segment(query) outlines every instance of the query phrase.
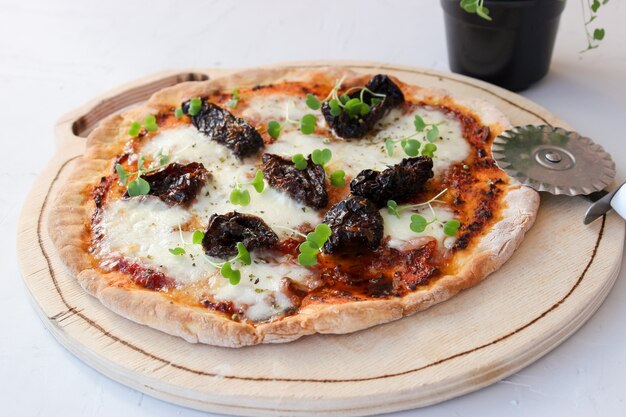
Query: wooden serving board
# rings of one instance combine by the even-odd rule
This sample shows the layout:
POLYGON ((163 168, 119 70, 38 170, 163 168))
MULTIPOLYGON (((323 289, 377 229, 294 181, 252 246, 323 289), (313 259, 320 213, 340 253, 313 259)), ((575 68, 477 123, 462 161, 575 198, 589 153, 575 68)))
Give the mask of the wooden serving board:
MULTIPOLYGON (((581 222, 588 203, 584 199, 543 195, 537 222, 510 261, 480 285, 464 292, 450 300, 411 317, 349 335, 319 335, 306 337, 293 343, 233 349, 191 344, 119 317, 83 291, 62 264, 46 231, 51 204, 85 145, 85 136, 103 117, 147 98, 153 91, 184 81, 214 78, 232 71, 222 69, 164 72, 126 85, 94 100, 62 118, 56 127, 57 152, 35 184, 23 209, 18 230, 18 249, 24 281, 34 301, 35 309, 55 337, 80 359, 113 379, 157 398, 198 409, 226 414, 270 416, 345 416, 368 415, 429 405, 473 391, 504 378, 541 357, 578 329, 600 306, 618 275, 624 241, 625 222, 612 213, 586 227, 581 222)), ((457 75, 427 70, 370 63, 327 62, 284 65, 297 66, 345 65, 366 73, 386 72, 410 83, 446 89, 458 96, 473 96, 488 100, 505 112, 513 124, 547 124, 569 127, 552 114, 520 96, 488 84, 457 75)))

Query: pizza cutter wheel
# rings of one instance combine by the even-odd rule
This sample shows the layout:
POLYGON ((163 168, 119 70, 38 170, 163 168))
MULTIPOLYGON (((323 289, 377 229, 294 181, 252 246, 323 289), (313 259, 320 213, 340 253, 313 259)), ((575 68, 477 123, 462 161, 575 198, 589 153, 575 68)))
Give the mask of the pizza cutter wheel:
POLYGON ((528 125, 513 128, 504 132, 493 141, 492 154, 498 166, 521 183, 536 190, 558 195, 562 194, 571 196, 584 195, 595 202, 587 211, 584 221, 587 224, 612 209, 626 219, 626 188, 624 184, 610 193, 604 190, 613 182, 615 175, 615 164, 609 154, 599 145, 575 132, 568 131, 557 127, 528 125))

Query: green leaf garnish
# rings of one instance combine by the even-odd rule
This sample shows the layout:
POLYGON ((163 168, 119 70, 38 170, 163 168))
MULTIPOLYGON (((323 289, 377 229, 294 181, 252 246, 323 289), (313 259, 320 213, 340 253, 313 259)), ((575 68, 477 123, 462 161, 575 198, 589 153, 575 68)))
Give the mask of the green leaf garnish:
POLYGON ((202 102, 201 98, 197 97, 191 99, 189 104, 188 113, 191 116, 195 116, 201 111, 202 107, 202 102))
POLYGON ((248 183, 248 184, 252 185, 257 192, 257 193, 261 193, 264 189, 264 185, 265 185, 263 178, 263 173, 261 170, 257 170, 257 171, 253 180, 248 183))
POLYGON ((147 131, 150 132, 154 132, 158 130, 158 126, 156 120, 156 116, 151 114, 147 116, 146 116, 144 120, 144 125, 147 131))
POLYGON ((340 187, 345 185, 346 184, 345 177, 345 173, 343 170, 339 169, 331 173, 330 178, 331 185, 335 187, 340 187))
POLYGON ((307 234, 306 239, 299 247, 300 254, 298 256, 298 262, 304 266, 311 266, 317 264, 317 255, 332 233, 331 228, 327 225, 322 223, 317 225, 314 231, 307 234))
POLYGON ((312 134, 315 130, 315 128, 317 120, 315 116, 311 114, 305 114, 300 121, 300 129, 302 133, 308 135, 308 134, 312 134))
POLYGON ((176 118, 179 118, 183 116, 184 114, 182 107, 179 107, 175 109, 174 114, 176 118))
POLYGON ((387 207, 389 212, 399 218, 400 218, 400 214, 399 210, 398 205, 394 200, 388 200, 387 203, 387 207))
POLYGON ((282 127, 279 122, 273 120, 268 123, 267 127, 267 131, 270 136, 275 139, 279 137, 282 127))
POLYGON ((222 266, 220 270, 221 274, 223 277, 228 279, 231 285, 236 285, 240 282, 241 276, 241 274, 239 270, 233 269, 231 263, 229 262, 225 262, 222 266))
POLYGON ((120 181, 122 185, 127 185, 127 181, 130 174, 123 168, 121 164, 117 163, 115 166, 115 169, 118 175, 120 181))
POLYGON ((424 231, 428 224, 428 222, 424 216, 417 214, 413 214, 411 218, 410 228, 413 232, 420 233, 424 231))
POLYGON ((240 98, 239 93, 239 89, 237 88, 235 88, 232 93, 231 99, 227 102, 227 106, 232 109, 236 108, 237 105, 240 98))
POLYGON ((460 226, 461 225, 459 221, 455 219, 454 219, 446 221, 443 225, 443 230, 446 235, 451 236, 455 236, 457 233, 460 226))
POLYGON ((129 196, 132 197, 143 195, 147 195, 150 190, 150 186, 148 182, 144 179, 139 177, 129 183, 128 182, 127 191, 129 196))
POLYGON ((252 261, 251 262, 251 258, 250 254, 247 249, 242 242, 238 242, 236 246, 238 253, 237 257, 233 260, 239 260, 245 265, 250 265, 252 261))
POLYGON ((192 240, 193 244, 196 244, 201 245, 205 235, 204 232, 203 232, 199 230, 195 230, 192 236, 192 240))
POLYGON ((424 156, 428 156, 432 158, 434 157, 434 153, 437 149, 437 147, 435 144, 431 143, 426 143, 428 144, 425 144, 422 150, 422 155, 424 156))
POLYGON ((169 251, 172 254, 178 256, 182 255, 186 253, 186 250, 182 247, 177 247, 175 248, 170 248, 169 251))
POLYGON ((417 114, 416 114, 414 118, 414 124, 415 128, 418 132, 422 132, 425 129, 426 125, 422 117, 417 114))
POLYGON ((311 158, 314 163, 319 165, 324 166, 332 159, 332 152, 329 148, 326 148, 322 149, 315 149, 311 154, 311 158))
POLYGON ((308 165, 307 161, 304 156, 300 153, 298 153, 292 157, 292 161, 298 170, 302 170, 306 169, 308 165))
POLYGON ((389 138, 387 138, 385 142, 385 148, 389 157, 392 157, 394 152, 395 145, 395 141, 393 139, 389 138))
POLYGON ((439 135, 439 130, 437 126, 433 124, 430 129, 427 133, 426 137, 428 141, 432 143, 436 141, 438 139, 439 135))
POLYGON ((140 122, 136 121, 132 122, 131 126, 128 132, 129 135, 133 137, 137 137, 138 136, 140 132, 142 127, 140 122))
POLYGON ((247 206, 250 202, 250 195, 248 191, 239 189, 240 188, 236 188, 231 191, 229 198, 231 204, 243 206, 247 206))
POLYGON ((373 97, 375 98, 372 98, 370 102, 372 107, 373 107, 380 103, 382 100, 379 98, 373 97))
POLYGON ((413 157, 418 156, 419 154, 420 142, 414 139, 408 139, 402 143, 402 147, 404 151, 408 156, 413 157))
POLYGON ((317 110, 321 108, 321 103, 317 97, 312 94, 308 93, 306 96, 306 98, 305 102, 308 107, 313 110, 317 110))
POLYGON ((339 116, 341 113, 341 108, 338 99, 333 99, 329 101, 330 114, 335 117, 339 116))
POLYGON ((163 154, 161 149, 159 151, 156 157, 159 164, 159 165, 163 166, 167 164, 168 163, 170 158, 169 155, 163 154))

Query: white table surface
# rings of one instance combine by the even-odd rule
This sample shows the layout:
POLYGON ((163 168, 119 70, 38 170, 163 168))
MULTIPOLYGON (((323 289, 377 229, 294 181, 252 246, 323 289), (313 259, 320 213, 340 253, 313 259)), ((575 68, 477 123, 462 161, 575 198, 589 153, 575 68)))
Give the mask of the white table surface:
MULTIPOLYGON (((158 401, 102 376, 69 353, 48 333, 33 310, 21 278, 15 255, 16 224, 26 193, 54 151, 52 128, 55 118, 114 86, 160 70, 185 67, 251 66, 288 60, 343 59, 371 60, 448 70, 442 14, 438 0, 392 1, 180 1, 174 2, 114 0, 97 2, 32 0, 23 2, 0 0, 0 118, 2 122, 0 168, 0 277, 3 289, 0 293, 0 408, 4 416, 199 416, 203 413, 158 401)), ((435 406, 393 414, 398 416, 626 416, 626 269, 623 263, 620 278, 601 308, 585 326, 563 344, 531 366, 483 390, 435 406)), ((599 50, 578 54, 585 44, 579 0, 569 0, 563 16, 550 75, 522 94, 543 106, 604 146, 617 161, 618 181, 626 180, 626 4, 612 0, 596 21, 606 28, 607 36, 599 50)))

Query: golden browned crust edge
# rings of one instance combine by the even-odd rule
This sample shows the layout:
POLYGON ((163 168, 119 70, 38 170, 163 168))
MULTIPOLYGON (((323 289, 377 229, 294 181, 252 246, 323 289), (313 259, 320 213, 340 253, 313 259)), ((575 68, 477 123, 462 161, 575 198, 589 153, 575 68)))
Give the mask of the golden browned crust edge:
MULTIPOLYGON (((478 243, 470 255, 464 258, 464 265, 457 275, 440 277, 429 287, 398 298, 339 304, 317 304, 308 306, 295 315, 255 326, 233 321, 214 311, 172 303, 165 295, 149 290, 123 288, 110 285, 117 273, 106 274, 93 269, 89 255, 84 252, 84 239, 93 203, 82 191, 112 169, 111 159, 116 155, 116 149, 127 140, 126 132, 132 120, 140 119, 164 106, 175 107, 185 99, 219 90, 279 82, 283 80, 310 80, 315 77, 332 80, 355 73, 349 70, 329 67, 314 70, 282 68, 250 70, 204 82, 183 83, 156 93, 144 104, 125 113, 107 118, 89 135, 86 153, 76 164, 50 215, 49 231, 62 259, 86 291, 99 299, 105 306, 124 317, 189 341, 229 347, 238 347, 263 343, 289 342, 305 335, 317 333, 350 333, 410 315, 450 298, 462 290, 475 285, 502 265, 513 253, 534 221, 539 202, 538 193, 526 187, 512 184, 505 198, 507 205, 502 217, 478 243)), ((491 105, 481 100, 455 100, 456 104, 464 105, 494 130, 499 132, 509 127, 506 117, 491 105)), ((421 89, 424 96, 445 96, 445 92, 421 89)))

